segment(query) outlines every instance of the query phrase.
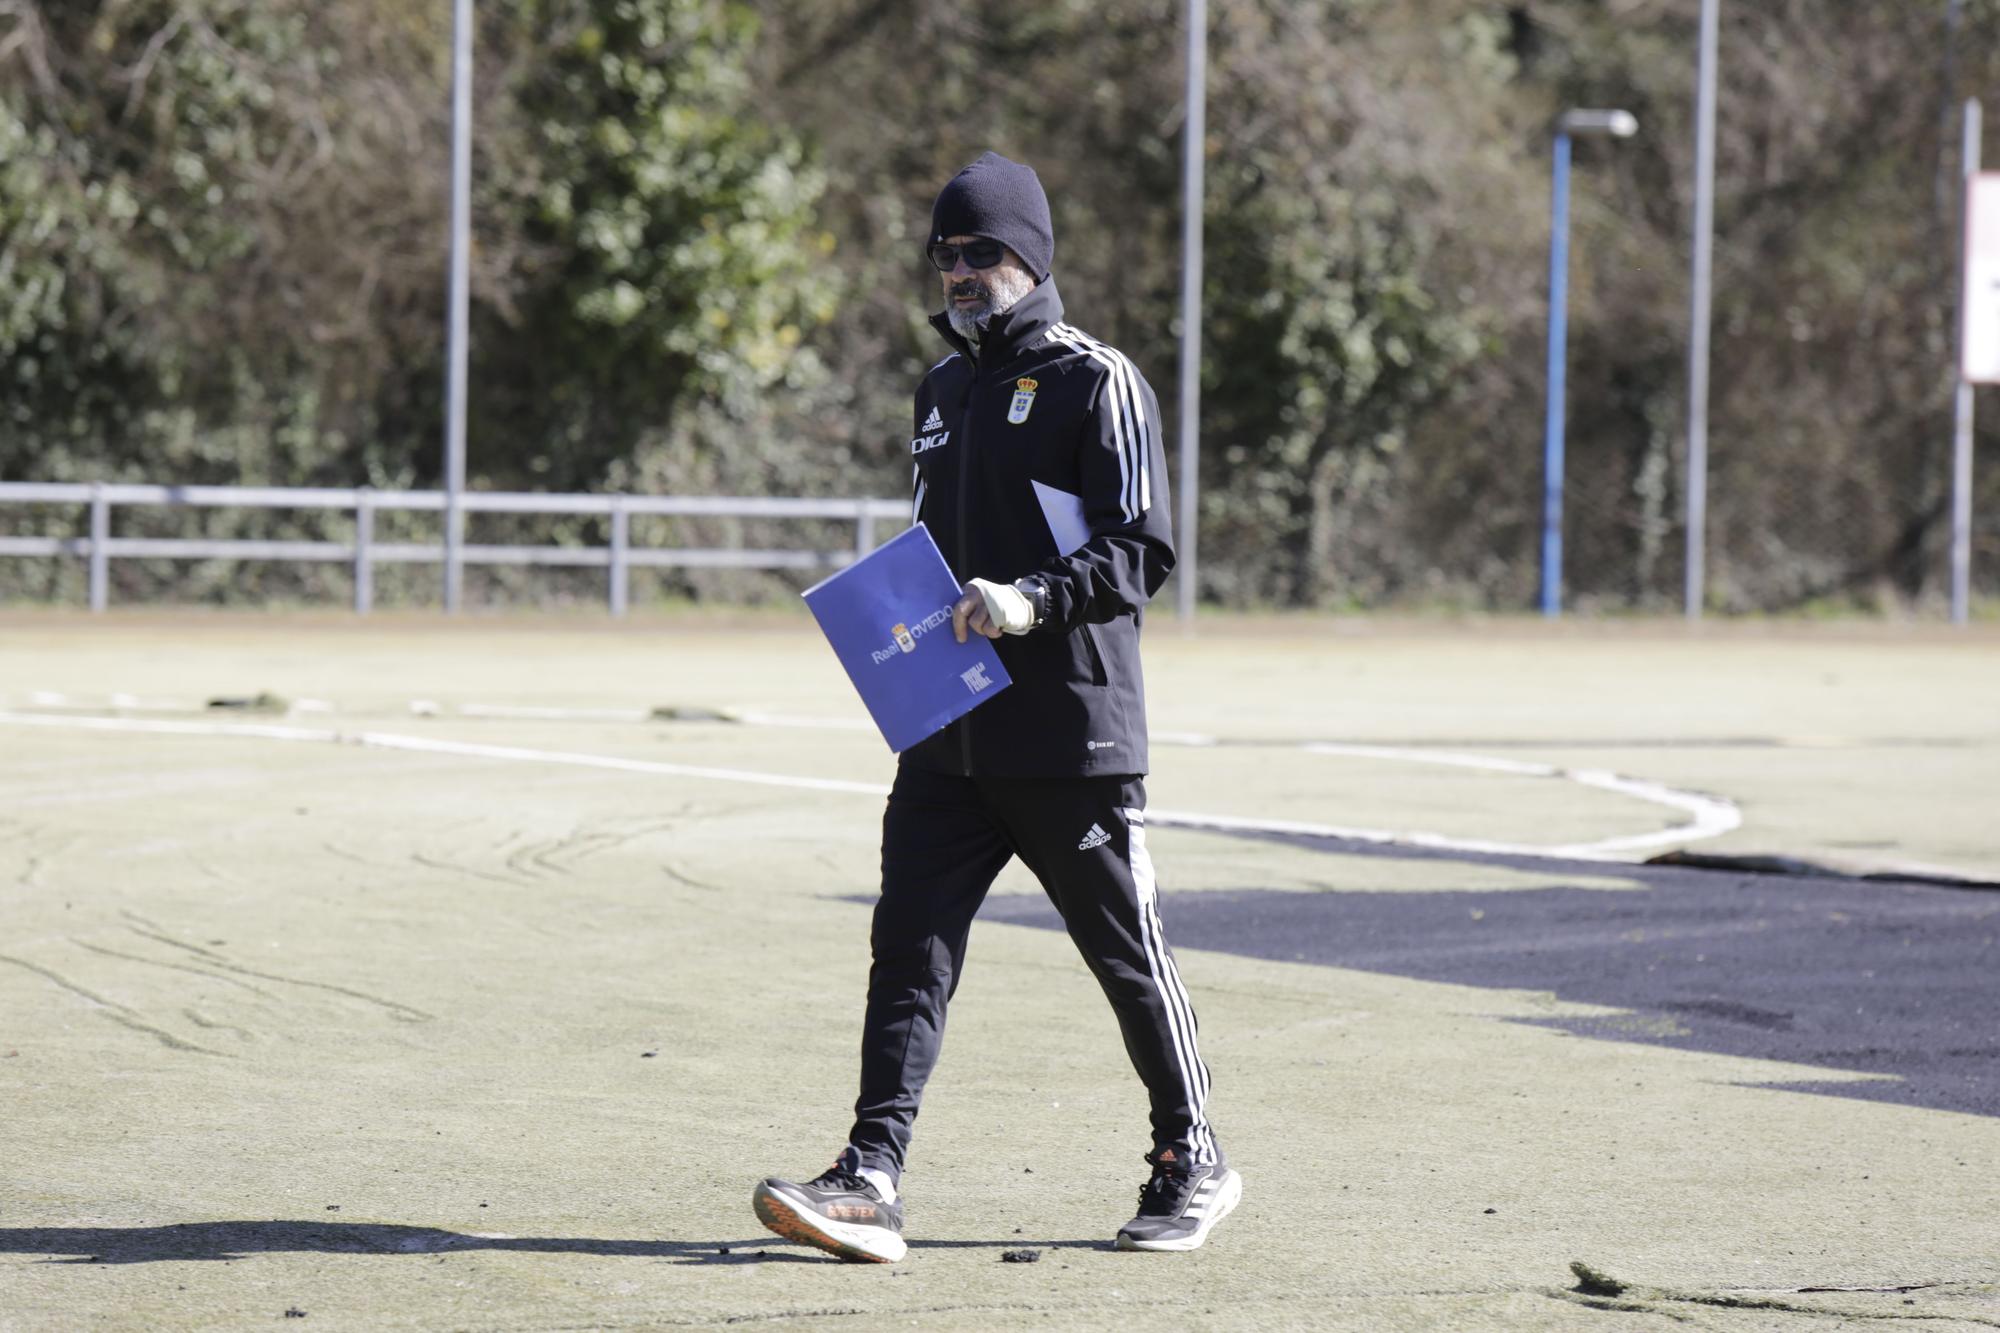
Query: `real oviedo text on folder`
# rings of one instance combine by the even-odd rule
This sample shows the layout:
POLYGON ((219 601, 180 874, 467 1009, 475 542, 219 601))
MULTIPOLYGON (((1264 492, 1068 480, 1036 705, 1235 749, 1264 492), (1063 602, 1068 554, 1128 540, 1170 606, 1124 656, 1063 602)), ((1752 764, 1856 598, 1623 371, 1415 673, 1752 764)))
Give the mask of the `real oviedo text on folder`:
POLYGON ((961 590, 926 527, 919 523, 802 594, 890 748, 899 753, 971 710, 1011 682, 989 640, 973 633, 960 645, 952 633, 952 608, 961 590))

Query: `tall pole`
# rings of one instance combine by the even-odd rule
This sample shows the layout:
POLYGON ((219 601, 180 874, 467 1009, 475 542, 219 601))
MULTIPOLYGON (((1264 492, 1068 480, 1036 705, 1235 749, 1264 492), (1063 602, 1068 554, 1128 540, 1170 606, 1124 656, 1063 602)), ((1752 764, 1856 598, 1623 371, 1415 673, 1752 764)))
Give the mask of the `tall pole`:
MULTIPOLYGON (((1972 382, 1968 379, 1965 358, 1971 307, 1967 270, 1970 259, 1969 208, 1962 223, 1958 362, 1954 417, 1951 559, 1951 622, 1966 625, 1970 613, 1971 511, 1974 400, 1972 382)), ((1973 180, 1981 161, 1982 106, 1977 99, 1968 99, 1964 106, 1962 157, 1964 195, 1968 202, 1973 180)))
MULTIPOLYGON (((1957 52, 1962 6, 1961 0, 1947 0, 1943 24, 1943 64, 1941 80, 1944 88, 1944 105, 1942 117, 1943 134, 1947 135, 1953 111, 1957 109, 1957 52)), ((1940 218, 1950 217, 1952 194, 1949 168, 1945 154, 1940 151, 1935 181, 1936 202, 1940 218)))
POLYGON ((1689 345, 1686 517, 1685 614, 1690 621, 1701 618, 1704 603, 1705 535, 1707 500, 1707 429, 1711 308, 1710 291, 1712 238, 1717 44, 1719 0, 1702 0, 1698 56, 1695 197, 1689 345))
POLYGON ((1182 624, 1191 626, 1196 604, 1199 477, 1199 431, 1203 250, 1206 30, 1206 0, 1187 0, 1186 113, 1184 135, 1183 261, 1179 371, 1179 514, 1177 522, 1177 614, 1182 624))
POLYGON ((463 516, 460 501, 465 482, 466 425, 466 391, 468 344, 471 140, 472 124, 472 0, 454 0, 451 217, 448 325, 447 412, 445 448, 444 601, 446 613, 456 613, 461 606, 463 516))
POLYGON ((1566 319, 1571 136, 1560 129, 1554 136, 1549 261, 1549 297, 1541 559, 1540 610, 1546 618, 1561 615, 1563 493, 1565 464, 1566 319))

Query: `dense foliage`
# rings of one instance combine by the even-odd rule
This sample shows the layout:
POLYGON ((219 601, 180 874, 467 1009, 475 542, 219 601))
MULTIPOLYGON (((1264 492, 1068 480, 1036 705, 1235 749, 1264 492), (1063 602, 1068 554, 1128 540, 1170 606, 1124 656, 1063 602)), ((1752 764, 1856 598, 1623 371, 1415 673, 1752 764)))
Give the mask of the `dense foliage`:
MULTIPOLYGON (((758 0, 479 0, 470 471, 479 487, 718 493, 895 495, 906 482, 907 393, 940 349, 922 319, 937 293, 916 249, 937 184, 988 146, 1035 164, 1053 196, 1059 277, 1074 321, 1129 351, 1175 421, 1181 94, 1180 0, 758 0)), ((1569 583, 1585 606, 1670 607, 1680 582, 1695 0, 1211 0, 1201 591, 1230 604, 1526 606, 1535 583, 1546 293, 1548 126, 1565 105, 1626 106, 1643 124, 1633 141, 1577 143, 1571 284, 1569 583)), ((0 0, 0 478, 430 486, 440 472, 451 5, 400 0, 0 0)), ((1960 98, 2000 92, 2000 0, 1724 0, 1711 428, 1712 596, 1725 609, 1899 603, 1938 596, 1944 568, 1960 98)), ((2000 586, 2000 478, 1982 431, 1980 581, 2000 586)), ((302 571, 271 567, 256 590, 322 592, 302 571)), ((690 576, 683 590, 734 596, 774 584, 690 576)), ((42 588, 15 560, 0 568, 0 591, 42 588)))

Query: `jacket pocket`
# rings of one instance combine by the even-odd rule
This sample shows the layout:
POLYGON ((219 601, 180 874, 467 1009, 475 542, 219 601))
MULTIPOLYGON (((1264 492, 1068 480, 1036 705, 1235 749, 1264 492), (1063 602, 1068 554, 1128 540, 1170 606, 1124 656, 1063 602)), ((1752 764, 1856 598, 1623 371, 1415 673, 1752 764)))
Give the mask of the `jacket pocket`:
POLYGON ((1087 623, 1079 626, 1070 637, 1073 642, 1073 680, 1099 687, 1108 686, 1108 677, 1102 656, 1094 634, 1094 627, 1087 623))

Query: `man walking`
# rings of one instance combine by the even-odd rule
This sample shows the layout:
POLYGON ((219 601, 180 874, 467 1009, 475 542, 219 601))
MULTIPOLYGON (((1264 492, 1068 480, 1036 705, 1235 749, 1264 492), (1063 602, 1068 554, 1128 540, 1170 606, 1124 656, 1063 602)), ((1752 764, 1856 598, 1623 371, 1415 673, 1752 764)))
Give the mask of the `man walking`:
POLYGON ((913 521, 925 522, 966 591, 954 609, 954 633, 993 637, 1013 686, 903 754, 884 815, 881 896, 875 909, 857 1117, 834 1167, 806 1184, 766 1178, 752 1196, 757 1215, 772 1231, 852 1259, 894 1262, 905 1255, 899 1180, 923 1088, 939 1054, 947 1005, 962 970, 970 924, 995 876, 1016 855, 1038 877, 1109 1000, 1151 1105, 1152 1173, 1116 1243, 1125 1250, 1194 1250, 1241 1197, 1241 1178, 1227 1165, 1205 1114, 1210 1076, 1197 1051, 1195 1016, 1162 932, 1145 832, 1146 723, 1138 647, 1142 609, 1174 563, 1157 399, 1124 355, 1068 324, 1050 271, 1054 246, 1048 203, 1033 169, 988 152, 949 181, 935 201, 927 255, 941 275, 946 309, 930 321, 953 350, 919 385, 913 413, 913 521))

